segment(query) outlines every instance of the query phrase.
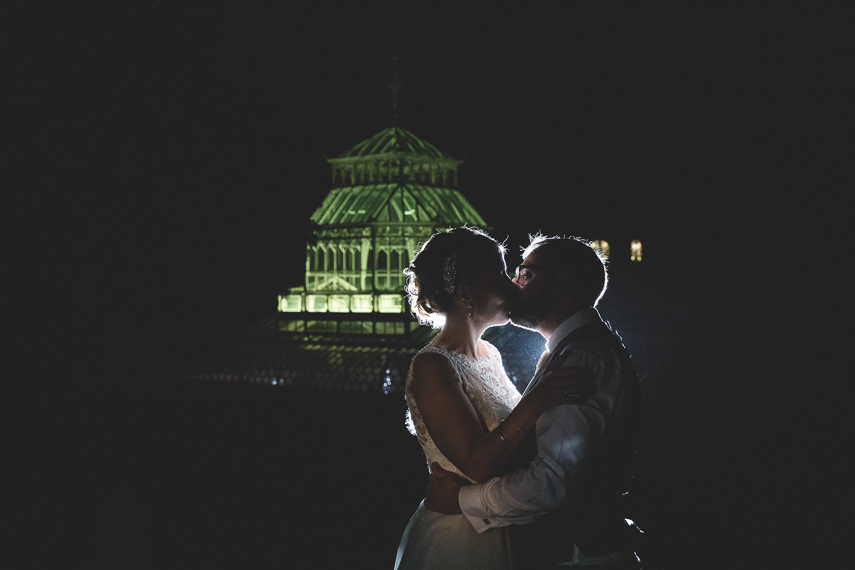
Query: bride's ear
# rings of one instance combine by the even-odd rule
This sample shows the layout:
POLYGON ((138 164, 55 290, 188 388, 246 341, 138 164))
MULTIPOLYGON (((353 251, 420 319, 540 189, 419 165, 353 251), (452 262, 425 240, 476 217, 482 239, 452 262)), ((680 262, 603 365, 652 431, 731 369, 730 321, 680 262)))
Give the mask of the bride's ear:
POLYGON ((472 301, 472 297, 473 291, 471 285, 465 284, 459 287, 457 291, 456 296, 462 301, 464 306, 468 306, 468 304, 472 301))

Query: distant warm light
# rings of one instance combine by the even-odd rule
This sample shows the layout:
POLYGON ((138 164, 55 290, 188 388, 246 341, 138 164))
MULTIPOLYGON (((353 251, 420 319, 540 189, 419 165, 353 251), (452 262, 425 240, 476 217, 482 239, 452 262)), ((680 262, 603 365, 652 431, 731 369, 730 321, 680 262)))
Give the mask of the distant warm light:
POLYGON ((610 247, 608 242, 604 240, 594 240, 591 242, 591 246, 599 249, 605 259, 608 259, 610 254, 610 247))
POLYGON ((642 258, 642 243, 638 240, 633 240, 631 243, 631 261, 637 262, 641 262, 642 258))

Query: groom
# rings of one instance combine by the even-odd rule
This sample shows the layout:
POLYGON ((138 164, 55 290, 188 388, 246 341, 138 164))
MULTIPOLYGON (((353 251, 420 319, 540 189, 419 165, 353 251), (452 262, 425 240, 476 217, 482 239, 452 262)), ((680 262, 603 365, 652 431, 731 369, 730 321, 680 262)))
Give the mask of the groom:
POLYGON ((461 478, 433 464, 425 504, 431 510, 446 514, 463 513, 478 533, 513 524, 513 549, 520 568, 560 568, 583 563, 588 568, 636 568, 639 560, 633 551, 641 531, 627 518, 624 510, 631 479, 641 415, 641 390, 627 350, 594 308, 606 289, 607 275, 602 257, 584 241, 574 238, 533 238, 514 279, 519 289, 519 300, 510 313, 513 324, 542 333, 548 349, 525 393, 538 383, 547 368, 557 366, 580 367, 594 375, 598 393, 582 404, 556 406, 540 414, 535 430, 537 453, 526 467, 481 484, 469 485, 461 478))

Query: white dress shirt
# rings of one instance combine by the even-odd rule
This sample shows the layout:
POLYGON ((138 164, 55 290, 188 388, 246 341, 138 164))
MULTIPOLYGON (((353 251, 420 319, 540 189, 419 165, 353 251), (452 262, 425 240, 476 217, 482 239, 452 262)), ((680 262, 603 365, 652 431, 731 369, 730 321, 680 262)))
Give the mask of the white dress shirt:
MULTIPOLYGON (((526 524, 547 513, 555 510, 574 497, 577 489, 575 484, 587 467, 593 446, 603 432, 607 421, 612 416, 621 389, 620 374, 621 366, 617 354, 609 347, 594 341, 579 340, 569 344, 561 353, 569 355, 563 366, 579 366, 594 374, 598 392, 583 404, 561 405, 545 411, 539 416, 536 426, 538 454, 529 466, 504 476, 493 478, 482 484, 466 485, 459 489, 459 503, 463 513, 478 533, 493 528, 516 524, 526 524)), ((583 326, 602 321, 596 309, 590 308, 576 313, 562 323, 547 341, 547 349, 551 351, 571 332, 583 326)), ((526 393, 540 380, 539 372, 526 388, 526 393)), ((549 360, 559 356, 552 353, 549 360)))

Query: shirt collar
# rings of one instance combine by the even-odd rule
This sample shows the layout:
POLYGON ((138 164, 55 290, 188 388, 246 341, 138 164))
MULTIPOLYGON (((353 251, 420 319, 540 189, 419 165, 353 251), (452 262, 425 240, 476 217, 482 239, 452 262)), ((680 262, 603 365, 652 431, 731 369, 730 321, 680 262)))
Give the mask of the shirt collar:
POLYGON ((589 324, 603 322, 598 312, 595 308, 585 308, 573 314, 562 323, 558 327, 546 342, 546 349, 552 352, 565 337, 575 330, 589 324))

